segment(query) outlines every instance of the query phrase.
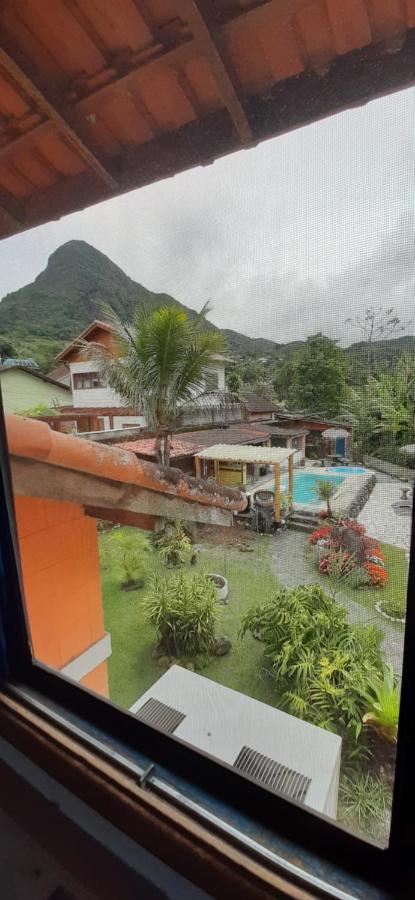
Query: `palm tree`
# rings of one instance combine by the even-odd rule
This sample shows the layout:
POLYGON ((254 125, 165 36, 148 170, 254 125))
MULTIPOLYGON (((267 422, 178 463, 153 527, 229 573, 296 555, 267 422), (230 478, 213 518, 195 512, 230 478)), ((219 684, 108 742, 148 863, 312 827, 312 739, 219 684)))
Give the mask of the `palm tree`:
POLYGON ((317 496, 321 501, 326 502, 327 512, 327 516, 332 519, 333 517, 330 501, 334 494, 336 493, 337 489, 336 485, 328 480, 322 479, 318 479, 314 490, 317 496))
POLYGON ((148 427, 156 432, 156 453, 158 462, 169 466, 171 435, 179 423, 186 404, 197 399, 205 390, 205 375, 216 354, 227 348, 224 339, 220 333, 206 328, 206 316, 210 309, 207 303, 198 315, 191 320, 184 310, 171 306, 150 310, 137 305, 134 311, 132 325, 126 325, 109 306, 103 305, 106 321, 113 327, 116 355, 99 345, 89 345, 88 355, 100 361, 101 369, 106 372, 109 384, 122 398, 124 402, 145 415, 148 427))

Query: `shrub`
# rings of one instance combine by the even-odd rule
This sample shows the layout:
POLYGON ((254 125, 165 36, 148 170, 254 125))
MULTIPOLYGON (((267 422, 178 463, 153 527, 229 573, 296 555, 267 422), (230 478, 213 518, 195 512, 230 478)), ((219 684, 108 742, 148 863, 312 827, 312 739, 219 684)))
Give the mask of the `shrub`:
POLYGON ((385 829, 385 819, 390 809, 390 796, 385 779, 381 777, 377 778, 368 773, 356 772, 344 775, 340 782, 339 793, 341 808, 339 819, 354 825, 365 835, 369 830, 374 834, 382 834, 385 829))
POLYGON ((331 499, 338 490, 338 486, 328 479, 318 479, 314 490, 318 499, 326 503, 326 511, 328 517, 332 518, 331 499))
POLYGON ((174 567, 183 565, 189 560, 191 549, 191 542, 181 522, 177 521, 167 525, 164 531, 155 538, 153 543, 166 565, 174 567))
POLYGON ((392 617, 392 618, 403 619, 405 618, 406 612, 405 603, 397 599, 392 598, 382 602, 382 609, 384 613, 392 617))
POLYGON ((348 578, 348 584, 353 588, 358 589, 365 586, 369 585, 371 581, 370 575, 366 568, 362 567, 356 567, 349 573, 348 578))
POLYGON ((366 533, 364 526, 352 519, 342 519, 333 524, 321 527, 313 532, 309 537, 309 546, 317 548, 321 555, 317 560, 319 571, 338 581, 345 578, 356 587, 366 584, 381 586, 387 583, 388 577, 384 564, 385 558, 376 540, 369 537, 366 533), (355 568, 359 570, 359 575, 352 579, 352 572, 355 568), (364 568, 368 574, 366 578, 362 572, 364 568))
POLYGON ((388 583, 388 574, 384 567, 370 562, 364 563, 364 567, 367 571, 369 575, 372 586, 382 586, 388 583))
POLYGON ((107 545, 109 558, 114 560, 122 576, 122 587, 127 588, 134 586, 140 587, 144 586, 146 575, 148 561, 147 556, 150 547, 148 539, 142 532, 126 530, 122 529, 114 529, 109 536, 107 545))
POLYGON ((380 647, 382 635, 377 628, 349 625, 346 609, 336 604, 317 583, 292 589, 280 588, 272 599, 249 610, 242 622, 241 637, 249 632, 263 641, 270 672, 275 681, 282 707, 292 714, 328 730, 336 731, 345 738, 357 740, 362 729, 362 718, 366 705, 362 695, 370 683, 382 670, 380 647))
POLYGON ((369 707, 363 717, 363 722, 375 729, 380 736, 389 742, 396 742, 398 726, 400 697, 392 666, 386 666, 382 678, 377 677, 369 682, 368 690, 363 695, 369 707))
POLYGON ((215 640, 215 629, 218 617, 219 605, 216 598, 216 588, 212 581, 205 575, 201 573, 191 576, 183 571, 167 579, 159 576, 153 577, 149 596, 145 605, 147 617, 156 630, 158 641, 163 644, 167 653, 177 655, 181 653, 192 655, 210 652, 215 640))

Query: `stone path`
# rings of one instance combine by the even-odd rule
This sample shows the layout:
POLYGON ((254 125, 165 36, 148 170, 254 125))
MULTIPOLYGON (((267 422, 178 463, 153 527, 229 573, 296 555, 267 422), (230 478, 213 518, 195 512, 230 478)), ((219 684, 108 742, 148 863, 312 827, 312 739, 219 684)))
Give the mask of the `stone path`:
POLYGON ((403 483, 398 480, 376 472, 377 482, 373 491, 358 517, 358 521, 365 526, 369 535, 380 541, 409 551, 410 543, 411 514, 401 515, 393 509, 393 504, 400 500, 403 483))
MULTIPOLYGON (((287 587, 294 587, 300 584, 318 582, 325 586, 324 577, 320 577, 312 567, 304 552, 307 539, 306 534, 292 530, 288 530, 273 537, 270 544, 271 564, 273 573, 278 580, 287 587)), ((340 592, 336 595, 338 602, 347 608, 350 622, 354 623, 361 622, 367 625, 374 624, 384 633, 384 640, 382 646, 386 662, 392 665, 396 674, 400 676, 402 671, 403 643, 404 633, 374 610, 372 611, 355 602, 340 592)))

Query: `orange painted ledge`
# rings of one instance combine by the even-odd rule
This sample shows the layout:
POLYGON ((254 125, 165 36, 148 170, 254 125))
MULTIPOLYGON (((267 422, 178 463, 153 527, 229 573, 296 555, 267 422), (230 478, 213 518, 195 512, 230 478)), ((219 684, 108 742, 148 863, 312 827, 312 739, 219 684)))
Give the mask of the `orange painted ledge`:
POLYGON ((21 416, 10 415, 5 417, 9 451, 10 455, 42 462, 71 470, 85 473, 109 480, 142 487, 160 493, 177 496, 182 499, 235 512, 245 510, 247 503, 246 496, 238 490, 188 476, 178 469, 162 466, 139 459, 132 452, 75 437, 54 431, 44 422, 21 416))

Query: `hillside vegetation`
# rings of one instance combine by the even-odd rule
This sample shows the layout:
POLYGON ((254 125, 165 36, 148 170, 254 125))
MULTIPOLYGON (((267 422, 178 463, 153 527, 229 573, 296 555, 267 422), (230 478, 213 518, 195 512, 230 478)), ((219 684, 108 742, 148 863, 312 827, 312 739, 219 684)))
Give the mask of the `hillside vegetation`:
MULTIPOLYGON (((9 340, 20 357, 33 356, 45 371, 52 367, 54 358, 61 348, 78 334, 95 318, 101 317, 100 302, 107 301, 122 318, 129 320, 136 302, 152 308, 165 304, 183 307, 175 298, 167 294, 153 292, 130 278, 104 254, 84 241, 72 240, 59 247, 50 257, 46 267, 32 283, 4 297, 0 303, 0 339, 9 340)), ((230 352, 237 357, 249 358, 268 357, 271 364, 277 365, 291 360, 296 351, 305 349, 305 343, 299 341, 281 344, 263 338, 255 339, 226 328, 224 333, 230 352)), ((404 351, 415 353, 415 337, 411 336, 373 343, 374 366, 389 371, 404 351)), ((357 374, 365 367, 365 344, 356 342, 345 350, 349 370, 357 374)), ((188 309, 188 314, 194 317, 195 311, 188 309)))

